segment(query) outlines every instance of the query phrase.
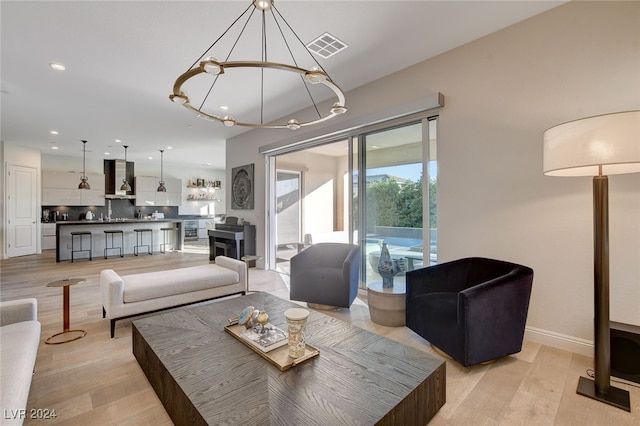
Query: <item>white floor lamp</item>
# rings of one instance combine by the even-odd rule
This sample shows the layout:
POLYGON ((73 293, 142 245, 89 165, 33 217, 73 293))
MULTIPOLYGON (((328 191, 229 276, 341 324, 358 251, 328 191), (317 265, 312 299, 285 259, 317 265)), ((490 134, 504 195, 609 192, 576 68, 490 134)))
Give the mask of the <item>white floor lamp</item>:
POLYGON ((640 111, 629 111, 586 118, 558 125, 544 132, 544 174, 551 176, 593 176, 594 244, 594 338, 595 381, 580 376, 577 393, 625 410, 630 411, 629 391, 610 386, 610 341, 609 284, 608 175, 640 172, 640 111))

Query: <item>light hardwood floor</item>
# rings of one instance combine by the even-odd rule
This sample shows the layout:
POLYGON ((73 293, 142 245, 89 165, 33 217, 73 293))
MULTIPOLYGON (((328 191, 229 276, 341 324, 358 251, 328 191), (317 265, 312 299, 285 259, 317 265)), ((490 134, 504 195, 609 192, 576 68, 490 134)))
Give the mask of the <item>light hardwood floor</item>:
MULTIPOLYGON (((56 410, 56 420, 25 420, 26 425, 52 424, 75 425, 171 425, 170 420, 131 352, 131 320, 117 322, 116 339, 110 339, 108 320, 103 320, 99 291, 99 274, 102 269, 113 269, 122 274, 170 269, 209 263, 205 245, 195 244, 186 246, 185 252, 108 258, 55 264, 53 252, 1 261, 0 299, 7 300, 28 297, 38 298, 38 313, 42 326, 42 336, 27 408, 56 410), (62 289, 45 287, 48 282, 69 277, 85 277, 86 282, 71 287, 71 327, 87 330, 87 336, 74 342, 60 345, 46 345, 43 340, 62 329, 62 289)), ((523 352, 491 364, 466 369, 452 361, 447 361, 447 402, 429 425, 640 425, 640 389, 623 384, 615 384, 631 392, 632 414, 575 394, 578 376, 593 366, 591 358, 525 341, 523 352)), ((428 343, 405 327, 392 328, 377 325, 370 321, 365 294, 358 298, 352 308, 327 313, 345 321, 405 344, 433 353, 428 343)), ((264 291, 288 299, 287 277, 271 271, 251 269, 249 273, 251 291, 264 291)))

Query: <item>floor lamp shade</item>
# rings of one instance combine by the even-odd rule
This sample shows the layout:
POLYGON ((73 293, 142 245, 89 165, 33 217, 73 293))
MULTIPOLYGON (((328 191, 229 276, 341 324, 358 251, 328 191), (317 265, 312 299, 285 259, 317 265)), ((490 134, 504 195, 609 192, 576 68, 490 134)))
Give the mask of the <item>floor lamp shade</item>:
POLYGON ((640 172, 640 111, 632 111, 609 114, 576 120, 553 127, 544 132, 544 174, 550 176, 591 176, 620 174, 640 172))
POLYGON ((630 412, 630 403, 629 392, 610 386, 611 361, 610 356, 609 273, 609 248, 608 175, 640 172, 640 111, 629 111, 586 118, 562 124, 551 128, 544 132, 544 174, 551 176, 593 176, 594 269, 594 345, 595 381, 580 376, 577 393, 625 410, 630 412))

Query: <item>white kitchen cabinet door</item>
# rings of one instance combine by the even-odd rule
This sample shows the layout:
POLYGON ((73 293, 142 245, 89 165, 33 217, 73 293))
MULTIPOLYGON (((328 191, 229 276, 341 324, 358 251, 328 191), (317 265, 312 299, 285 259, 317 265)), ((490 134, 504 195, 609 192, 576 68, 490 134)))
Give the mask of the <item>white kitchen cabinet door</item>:
POLYGON ((66 172, 46 171, 42 171, 42 188, 49 188, 68 189, 77 188, 80 182, 81 173, 73 172, 66 172))
POLYGON ((43 188, 42 193, 42 205, 47 206, 81 206, 81 196, 80 192, 77 188, 73 189, 53 188, 43 188))
POLYGON ((136 191, 136 195, 135 204, 137 206, 157 206, 156 199, 156 192, 146 191, 136 191))
POLYGON ((165 186, 167 190, 163 196, 163 205, 168 206, 180 206, 182 202, 182 183, 181 179, 171 178, 165 178, 165 186))
POLYGON ((42 235, 42 250, 50 250, 56 248, 56 239, 55 235, 56 231, 56 223, 41 223, 42 235))
POLYGON ((87 190, 80 190, 81 200, 81 206, 105 206, 105 174, 87 174, 88 181, 91 189, 87 190))
POLYGON ((173 178, 165 178, 165 184, 166 192, 157 192, 160 180, 158 177, 144 176, 137 176, 135 181, 136 193, 136 206, 179 206, 181 202, 181 180, 173 178))
POLYGON ((49 206, 101 206, 105 205, 105 178, 104 174, 87 174, 89 184, 92 189, 86 190, 82 190, 78 189, 81 179, 82 173, 76 172, 59 172, 43 171, 42 176, 42 205, 49 206))
POLYGON ((167 199, 167 206, 180 206, 182 202, 182 196, 181 192, 168 192, 166 193, 167 199))

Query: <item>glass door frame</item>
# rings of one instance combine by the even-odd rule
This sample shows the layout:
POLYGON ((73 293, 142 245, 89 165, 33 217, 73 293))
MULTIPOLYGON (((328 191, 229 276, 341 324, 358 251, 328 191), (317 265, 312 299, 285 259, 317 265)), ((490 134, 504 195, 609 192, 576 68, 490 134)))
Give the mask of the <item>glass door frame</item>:
POLYGON ((361 232, 366 224, 367 213, 366 208, 367 201, 366 196, 366 169, 367 165, 366 150, 366 136, 372 134, 395 129, 420 123, 422 135, 422 171, 423 175, 422 184, 422 198, 423 228, 422 232, 423 246, 423 263, 425 267, 431 264, 430 248, 431 242, 429 197, 429 183, 431 176, 429 168, 431 147, 429 122, 436 120, 437 124, 438 117, 437 113, 415 120, 407 120, 393 125, 389 124, 383 127, 378 127, 369 131, 358 132, 357 139, 358 152, 357 159, 357 167, 359 176, 357 189, 358 201, 358 243, 361 254, 360 277, 360 289, 366 289, 367 258, 366 247, 366 232, 361 232))
MULTIPOLYGON (((265 170, 265 205, 266 209, 265 220, 265 269, 274 269, 276 265, 275 234, 275 220, 276 202, 275 198, 276 172, 276 157, 287 152, 302 151, 310 147, 348 140, 349 176, 350 188, 354 188, 354 144, 357 144, 357 166, 361 173, 364 162, 361 158, 363 154, 363 135, 377 131, 407 125, 418 122, 422 122, 423 142, 422 158, 423 164, 423 240, 430 244, 429 174, 430 151, 429 146, 429 121, 439 119, 438 112, 439 108, 434 108, 390 120, 369 125, 354 129, 350 129, 339 135, 334 134, 325 138, 320 138, 304 143, 296 143, 270 151, 264 152, 265 170)), ((349 242, 360 245, 362 251, 365 237, 362 232, 358 232, 358 241, 353 241, 354 230, 353 203, 353 192, 350 197, 344 197, 348 200, 349 234, 349 242)), ((364 198, 358 196, 358 231, 363 221, 365 212, 363 208, 364 198)), ((358 193, 363 194, 363 179, 358 179, 358 193)), ((361 270, 360 288, 364 288, 364 276, 361 270)), ((364 262, 367 258, 361 257, 361 268, 365 268, 364 262)), ((427 263, 431 263, 429 254, 427 263)))
MULTIPOLYGON (((265 155, 265 164, 266 176, 265 183, 266 205, 267 209, 265 217, 265 269, 271 270, 275 270, 277 265, 276 247, 277 237, 277 226, 276 222, 277 216, 276 196, 277 172, 286 169, 277 169, 277 156, 291 152, 302 151, 313 146, 344 142, 347 142, 348 148, 347 156, 349 165, 348 172, 349 180, 348 178, 349 188, 353 188, 353 153, 353 148, 354 138, 351 136, 327 140, 321 144, 314 144, 310 146, 305 145, 282 153, 265 155)), ((345 208, 347 212, 349 243, 354 244, 359 243, 353 241, 353 199, 345 193, 344 196, 346 205, 345 208)), ((304 206, 304 201, 301 194, 300 205, 300 215, 303 216, 304 206)), ((302 228, 304 219, 300 216, 300 225, 302 228)), ((301 192, 304 187, 303 178, 300 183, 301 187, 301 192)))

